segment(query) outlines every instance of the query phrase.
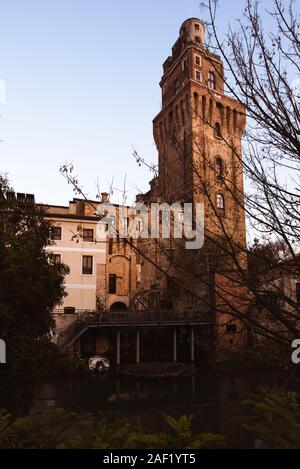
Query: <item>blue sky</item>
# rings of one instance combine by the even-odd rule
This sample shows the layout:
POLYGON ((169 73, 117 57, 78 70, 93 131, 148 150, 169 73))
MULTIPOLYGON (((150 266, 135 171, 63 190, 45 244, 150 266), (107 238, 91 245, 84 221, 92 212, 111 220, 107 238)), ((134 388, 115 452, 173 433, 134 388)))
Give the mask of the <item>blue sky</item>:
MULTIPOLYGON (((59 173, 59 166, 65 162, 73 162, 81 183, 92 198, 97 194, 95 184, 98 176, 101 190, 107 190, 114 175, 114 187, 122 188, 125 174, 127 174, 128 204, 137 188, 148 191, 148 181, 151 176, 145 168, 139 168, 132 156, 132 145, 150 162, 156 162, 157 154, 152 135, 152 120, 159 111, 161 99, 159 83, 162 73, 162 65, 178 35, 180 25, 187 18, 193 16, 203 16, 199 8, 200 0, 110 0, 0 0, 0 78, 6 82, 6 104, 0 104, 0 172, 9 172, 9 177, 16 191, 34 193, 39 202, 59 204, 66 204, 73 196, 71 188, 59 173)), ((220 31, 225 31, 229 22, 234 20, 242 11, 242 3, 230 0, 220 0, 220 31)), ((264 0, 262 6, 270 6, 270 0, 264 0)), ((115 191, 114 202, 120 196, 115 191)))

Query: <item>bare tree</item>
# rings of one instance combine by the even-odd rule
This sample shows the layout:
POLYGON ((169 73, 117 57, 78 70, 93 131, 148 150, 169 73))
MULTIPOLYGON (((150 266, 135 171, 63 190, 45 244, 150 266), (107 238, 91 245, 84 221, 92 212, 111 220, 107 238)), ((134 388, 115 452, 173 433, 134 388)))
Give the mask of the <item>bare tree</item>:
MULTIPOLYGON (((218 33, 217 23, 218 1, 210 0, 202 4, 208 14, 207 26, 210 32, 210 46, 222 56, 227 76, 226 89, 246 109, 247 125, 243 138, 243 158, 235 151, 236 158, 240 159, 247 181, 247 190, 244 196, 244 207, 250 231, 262 241, 261 245, 255 244, 251 250, 247 274, 239 277, 250 293, 251 305, 256 307, 256 321, 260 324, 268 324, 269 329, 276 330, 275 323, 282 339, 299 333, 299 299, 285 284, 286 278, 292 284, 300 273, 299 269, 300 225, 299 221, 300 117, 300 89, 298 80, 300 69, 299 54, 300 50, 299 19, 293 0, 287 7, 281 0, 274 0, 272 11, 261 11, 261 4, 256 0, 247 0, 242 18, 238 20, 235 29, 230 27, 225 37, 221 39, 218 33), (269 16, 271 26, 268 31, 264 15, 269 16), (264 316, 267 311, 270 321, 264 316)), ((224 141, 235 152, 230 141, 224 141)), ((232 193, 236 201, 242 200, 232 193)), ((240 267, 235 260, 236 268, 241 271, 240 267)), ((215 68, 215 72, 220 73, 219 69, 215 68)), ((226 186, 230 191, 230 183, 226 186)))
MULTIPOLYGON (((208 14, 207 26, 210 32, 210 42, 205 50, 212 49, 222 56, 227 77, 225 90, 240 103, 247 119, 247 126, 243 136, 243 155, 236 149, 231 140, 222 134, 220 136, 233 154, 247 181, 245 193, 242 186, 237 186, 226 173, 222 173, 222 183, 238 207, 247 217, 248 229, 252 237, 258 238, 252 247, 238 240, 224 222, 208 183, 197 163, 192 162, 189 170, 193 172, 200 191, 207 199, 212 213, 218 224, 218 232, 206 230, 206 242, 201 254, 202 263, 193 253, 187 255, 179 241, 172 238, 166 243, 159 240, 154 240, 159 250, 159 260, 148 255, 141 244, 134 243, 129 239, 125 240, 167 280, 174 284, 177 290, 192 297, 197 307, 203 306, 213 309, 215 316, 227 314, 224 320, 230 322, 237 319, 260 335, 277 342, 286 344, 300 332, 300 315, 298 299, 285 282, 293 283, 300 275, 299 248, 300 242, 299 205, 300 201, 299 180, 300 140, 300 98, 295 85, 300 67, 299 17, 295 11, 293 1, 287 9, 280 0, 274 0, 273 10, 268 12, 273 28, 267 31, 257 0, 247 0, 243 17, 237 22, 235 30, 231 26, 223 40, 218 36, 217 19, 217 0, 208 0, 203 6, 208 14), (218 284, 217 299, 214 291, 214 279, 221 275, 227 282, 218 284), (206 296, 201 294, 199 284, 210 293, 206 296)), ((186 149, 183 141, 178 136, 175 120, 168 128, 168 138, 172 140, 179 158, 184 159, 186 149)), ((214 172, 220 171, 209 156, 200 140, 195 142, 201 163, 214 172)), ((62 172, 80 194, 84 195, 78 183, 65 166, 62 172)), ((193 113, 206 125, 213 125, 194 104, 193 113)), ((156 171, 135 150, 134 155, 138 163, 156 171)), ((224 74, 212 59, 211 64, 217 74, 224 74)))

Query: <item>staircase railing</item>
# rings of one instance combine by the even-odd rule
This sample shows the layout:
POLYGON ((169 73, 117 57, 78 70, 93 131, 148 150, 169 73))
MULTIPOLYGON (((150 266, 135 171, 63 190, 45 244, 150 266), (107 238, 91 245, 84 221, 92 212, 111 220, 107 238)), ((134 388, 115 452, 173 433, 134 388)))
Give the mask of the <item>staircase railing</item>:
MULTIPOLYGON (((123 311, 105 311, 101 312, 90 310, 76 310, 74 321, 61 332, 57 338, 57 344, 60 349, 64 350, 74 338, 75 336, 80 335, 81 331, 86 328, 91 324, 101 324, 105 325, 112 324, 127 324, 138 323, 145 324, 158 323, 171 324, 175 322, 179 324, 182 323, 196 322, 204 324, 212 324, 212 318, 210 313, 206 311, 201 312, 189 311, 182 313, 176 313, 171 310, 155 311, 151 310, 123 311)), ((63 310, 59 311, 53 311, 54 315, 63 314, 63 310)))

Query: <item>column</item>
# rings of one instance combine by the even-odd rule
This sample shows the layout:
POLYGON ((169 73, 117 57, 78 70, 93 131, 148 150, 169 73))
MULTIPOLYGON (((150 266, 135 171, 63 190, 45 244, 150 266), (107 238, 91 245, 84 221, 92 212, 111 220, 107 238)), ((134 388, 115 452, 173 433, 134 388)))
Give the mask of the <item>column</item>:
POLYGON ((195 394, 196 392, 196 388, 195 375, 193 375, 192 378, 192 394, 195 394))
POLYGON ((136 363, 140 363, 140 331, 138 327, 136 330, 136 363))
POLYGON ((191 348, 190 353, 191 351, 191 361, 194 362, 195 358, 195 340, 194 327, 191 327, 191 334, 190 338, 191 348))
POLYGON ((118 367, 120 364, 120 331, 118 328, 117 332, 116 341, 116 363, 118 367))
POLYGON ((120 381, 118 378, 116 381, 116 399, 119 400, 120 394, 120 381))
POLYGON ((173 361, 176 362, 177 362, 177 332, 175 327, 174 326, 173 333, 173 361))

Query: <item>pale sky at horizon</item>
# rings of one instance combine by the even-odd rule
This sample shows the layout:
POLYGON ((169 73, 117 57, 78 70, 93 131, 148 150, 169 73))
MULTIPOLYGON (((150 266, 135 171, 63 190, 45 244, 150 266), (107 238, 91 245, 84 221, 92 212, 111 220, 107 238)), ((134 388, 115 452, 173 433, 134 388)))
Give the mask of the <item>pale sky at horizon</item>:
MULTIPOLYGON (((200 0, 129 1, 75 0, 0 0, 0 86, 3 79, 6 86, 6 104, 0 94, 0 172, 7 172, 14 189, 19 192, 34 193, 38 202, 66 205, 73 196, 71 188, 59 173, 59 167, 66 162, 73 162, 81 184, 91 198, 95 198, 97 176, 102 190, 107 190, 113 177, 115 187, 122 188, 125 174, 127 174, 128 203, 131 203, 137 187, 146 192, 151 175, 145 168, 139 168, 132 155, 132 144, 148 162, 157 162, 157 154, 152 135, 152 120, 160 110, 161 97, 159 83, 162 73, 162 64, 170 53, 182 22, 189 17, 203 17, 199 8, 200 0)), ((226 31, 229 21, 233 21, 242 11, 243 2, 220 0, 220 31, 226 31)), ((270 6, 272 0, 262 0, 263 7, 270 6)), ((119 202, 117 191, 112 200, 119 202)))

